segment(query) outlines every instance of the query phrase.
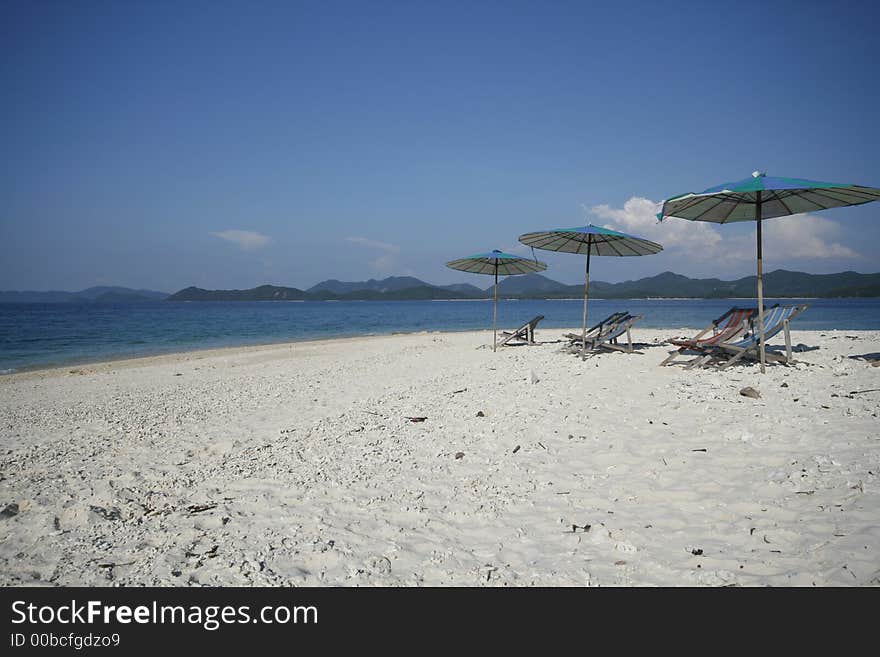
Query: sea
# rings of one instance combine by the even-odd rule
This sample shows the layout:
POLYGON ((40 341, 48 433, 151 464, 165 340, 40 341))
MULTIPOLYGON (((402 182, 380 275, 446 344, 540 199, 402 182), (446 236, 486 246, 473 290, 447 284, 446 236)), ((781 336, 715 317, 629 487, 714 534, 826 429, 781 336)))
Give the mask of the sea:
MULTIPOLYGON (((170 302, 103 304, 0 304, 0 375, 24 370, 89 363, 99 361, 221 347, 265 344, 344 337, 432 331, 458 331, 492 329, 492 300, 459 301, 170 302)), ((634 331, 636 340, 638 327, 678 329, 704 327, 734 305, 753 308, 756 301, 747 299, 592 299, 589 304, 589 324, 593 324, 612 313, 622 311, 645 315, 634 331)), ((766 304, 809 304, 809 309, 795 320, 792 328, 806 330, 880 330, 880 298, 847 298, 839 299, 766 299, 766 304)), ((539 329, 581 326, 583 300, 501 300, 498 307, 498 329, 514 329, 537 315, 545 316, 539 329)))

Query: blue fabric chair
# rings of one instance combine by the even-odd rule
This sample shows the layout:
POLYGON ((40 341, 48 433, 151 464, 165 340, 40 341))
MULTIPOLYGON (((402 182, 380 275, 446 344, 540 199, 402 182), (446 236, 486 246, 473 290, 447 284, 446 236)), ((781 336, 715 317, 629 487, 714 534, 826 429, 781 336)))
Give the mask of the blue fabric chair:
MULTIPOLYGON (((706 356, 700 359, 697 364, 702 367, 714 367, 718 369, 725 369, 743 358, 759 359, 760 339, 760 331, 756 329, 737 342, 719 344, 710 349, 706 356)), ((785 364, 793 362, 789 327, 792 320, 808 308, 807 304, 792 306, 774 306, 766 310, 764 316, 764 339, 766 344, 769 339, 783 331, 785 335, 786 351, 786 356, 765 352, 765 357, 770 361, 785 364)))

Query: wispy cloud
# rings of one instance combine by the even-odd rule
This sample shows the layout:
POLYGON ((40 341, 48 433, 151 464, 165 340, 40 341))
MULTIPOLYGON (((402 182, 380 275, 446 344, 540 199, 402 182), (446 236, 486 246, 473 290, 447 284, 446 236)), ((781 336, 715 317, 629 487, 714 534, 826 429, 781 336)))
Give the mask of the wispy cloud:
POLYGON ((235 244, 245 251, 250 251, 259 249, 265 246, 271 239, 267 236, 253 231, 235 230, 228 230, 224 231, 211 233, 212 235, 235 244))
POLYGON ((384 250, 390 253, 399 253, 400 249, 398 246, 391 244, 362 237, 347 237, 346 240, 353 243, 366 247, 384 250))
POLYGON ((396 261, 395 257, 400 251, 400 247, 396 245, 359 236, 346 237, 346 241, 371 249, 377 249, 383 253, 369 262, 370 267, 377 272, 382 273, 390 273, 394 268, 396 261))
MULTIPOLYGON (((675 251, 682 259, 697 262, 715 261, 726 265, 755 259, 756 230, 752 229, 748 234, 724 235, 725 227, 716 227, 712 223, 669 218, 660 223, 656 216, 663 204, 640 197, 631 197, 621 209, 602 204, 588 210, 601 220, 608 222, 607 226, 663 244, 665 251, 675 251)), ((841 231, 837 222, 812 214, 803 214, 795 216, 775 218, 762 224, 765 253, 772 253, 776 259, 858 258, 858 253, 837 241, 841 231)))

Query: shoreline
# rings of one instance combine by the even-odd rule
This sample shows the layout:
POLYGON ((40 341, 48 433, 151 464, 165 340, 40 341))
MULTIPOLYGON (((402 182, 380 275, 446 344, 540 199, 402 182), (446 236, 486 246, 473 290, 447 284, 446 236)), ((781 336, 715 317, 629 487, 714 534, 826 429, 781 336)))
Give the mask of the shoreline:
MULTIPOLYGON (((442 335, 485 334, 489 336, 489 346, 491 346, 492 329, 461 329, 463 330, 409 331, 328 337, 217 346, 167 351, 137 355, 127 354, 105 358, 79 360, 43 366, 31 366, 10 371, 0 369, 0 383, 10 378, 38 374, 70 374, 72 369, 91 368, 106 369, 115 365, 133 367, 152 364, 156 362, 199 359, 217 356, 244 354, 260 350, 291 349, 298 345, 344 344, 356 341, 366 341, 424 335, 442 335)), ((638 330, 644 332, 668 334, 664 340, 673 337, 692 335, 706 327, 677 327, 663 328, 651 327, 638 330)), ((792 337, 798 333, 813 332, 829 333, 844 332, 856 334, 877 332, 871 329, 791 329, 792 337)), ((579 332, 581 327, 551 327, 536 330, 536 334, 579 332)))
MULTIPOLYGON (((147 364, 151 361, 156 361, 164 359, 174 360, 226 355, 273 348, 292 348, 297 345, 329 343, 340 343, 356 340, 367 340, 400 336, 440 333, 439 331, 420 331, 416 332, 399 332, 355 335, 343 335, 334 337, 253 343, 249 344, 235 344, 178 350, 138 355, 127 354, 96 360, 73 361, 43 366, 32 366, 7 372, 0 370, 0 383, 6 378, 21 375, 59 371, 69 368, 102 367, 123 364, 134 366, 140 363, 147 364)), ((450 333, 470 332, 469 331, 446 331, 450 333)))
MULTIPOLYGON (((20 373, 68 367, 81 367, 109 361, 134 359, 196 351, 353 338, 364 336, 415 333, 424 330, 455 333, 488 330, 482 310, 475 308, 454 312, 455 301, 485 301, 481 300, 436 300, 429 302, 413 302, 418 309, 400 316, 390 305, 379 303, 379 310, 364 311, 365 322, 346 322, 347 311, 274 312, 264 315, 252 309, 241 313, 223 310, 206 314, 220 323, 218 330, 198 328, 203 314, 198 310, 178 315, 175 308, 189 303, 168 304, 169 313, 159 313, 153 327, 151 312, 114 313, 100 316, 103 328, 94 332, 89 324, 90 313, 70 315, 68 327, 55 322, 54 329, 43 334, 40 323, 42 314, 25 315, 20 321, 14 312, 0 316, 0 378, 20 373), (185 330, 176 328, 178 319, 195 327, 185 330), (438 304, 450 306, 445 310, 437 310, 438 304), (329 312, 325 322, 322 312, 329 312)), ((595 299, 594 313, 607 314, 606 307, 624 308, 639 305, 638 312, 646 316, 635 329, 700 330, 727 305, 746 305, 750 300, 719 300, 714 303, 689 299, 634 299, 630 301, 595 299)), ((880 307, 876 303, 844 305, 839 313, 818 301, 800 300, 815 306, 806 325, 800 319, 795 326, 803 329, 852 330, 880 329, 880 307)), ((537 313, 548 316, 541 325, 546 330, 565 329, 562 323, 573 325, 579 321, 581 299, 515 300, 504 300, 506 313, 520 322, 537 313)), ((196 302, 207 310, 216 305, 227 307, 234 303, 196 302)), ((505 318, 498 330, 510 330, 514 323, 505 318)), ((375 302, 358 301, 361 308, 375 302)))
MULTIPOLYGON (((187 349, 137 355, 128 354, 94 360, 77 361, 43 366, 31 366, 10 371, 0 370, 0 383, 7 378, 24 375, 57 372, 71 368, 96 367, 105 367, 120 364, 135 366, 139 363, 145 364, 164 359, 173 360, 210 357, 270 349, 292 348, 298 345, 342 344, 354 341, 364 341, 422 335, 459 335, 467 333, 479 334, 486 333, 491 337, 492 329, 461 329, 463 330, 411 331, 394 331, 387 333, 348 335, 280 341, 263 342, 247 344, 237 344, 187 349)), ((562 328, 558 331, 576 330, 562 328)))

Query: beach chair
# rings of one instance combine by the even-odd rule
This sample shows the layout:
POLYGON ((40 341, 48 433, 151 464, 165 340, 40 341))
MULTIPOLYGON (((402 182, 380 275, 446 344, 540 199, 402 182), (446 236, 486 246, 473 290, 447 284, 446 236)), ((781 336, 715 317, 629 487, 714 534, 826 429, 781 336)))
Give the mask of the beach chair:
POLYGON ((594 340, 592 347, 594 351, 603 348, 629 353, 634 353, 634 348, 631 333, 631 328, 637 322, 643 319, 643 315, 628 315, 616 324, 613 330, 606 335, 601 339, 594 340), (627 347, 618 346, 618 338, 624 334, 626 332, 627 340, 627 347))
MULTIPOLYGON (((608 333, 622 320, 628 316, 628 312, 616 312, 611 315, 587 330, 585 338, 588 342, 596 339, 604 333, 608 333)), ((566 333, 563 337, 569 341, 571 347, 575 343, 580 344, 585 337, 579 333, 566 333)))
MULTIPOLYGON (((634 316, 623 312, 624 316, 610 323, 604 324, 598 334, 586 339, 586 351, 597 352, 603 348, 628 353, 634 353, 634 348, 630 330, 634 324, 643 318, 643 314, 634 316), (618 345, 618 338, 625 333, 627 337, 627 346, 618 345)), ((579 335, 577 340, 571 340, 570 347, 573 353, 581 353, 582 342, 579 335)))
MULTIPOLYGON (((701 367, 713 367, 717 369, 726 369, 744 357, 756 360, 760 358, 760 330, 754 330, 742 339, 736 342, 728 343, 721 343, 710 348, 705 355, 699 358, 695 364, 701 367)), ((790 333, 790 322, 810 306, 806 304, 794 306, 775 306, 766 310, 764 316, 764 333, 765 345, 768 340, 780 332, 784 331, 786 350, 785 356, 764 350, 766 361, 789 365, 793 362, 790 333)))
POLYGON ((509 331, 502 332, 502 339, 497 346, 510 346, 528 344, 535 344, 534 333, 536 327, 539 322, 544 319, 544 315, 539 315, 529 321, 513 331, 509 331))
POLYGON ((692 338, 686 339, 679 339, 673 338, 667 341, 677 347, 660 365, 692 363, 701 357, 680 363, 674 361, 678 356, 689 351, 701 352, 704 356, 706 350, 719 344, 731 342, 752 328, 753 319, 757 314, 757 308, 741 308, 733 307, 692 338))

